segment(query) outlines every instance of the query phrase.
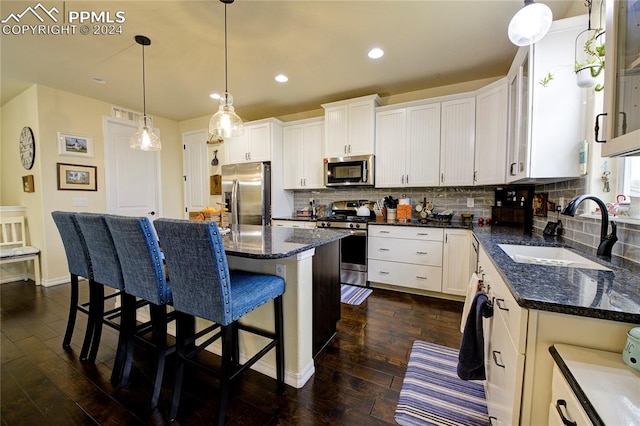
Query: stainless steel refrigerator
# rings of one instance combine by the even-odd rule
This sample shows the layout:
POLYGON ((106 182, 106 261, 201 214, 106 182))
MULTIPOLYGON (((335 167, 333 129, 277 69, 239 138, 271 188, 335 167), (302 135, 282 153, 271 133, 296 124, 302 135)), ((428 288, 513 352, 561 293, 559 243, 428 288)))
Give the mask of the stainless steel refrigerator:
POLYGON ((222 190, 225 202, 229 211, 229 220, 231 224, 271 225, 271 163, 261 163, 251 163, 228 165, 222 166, 222 190))

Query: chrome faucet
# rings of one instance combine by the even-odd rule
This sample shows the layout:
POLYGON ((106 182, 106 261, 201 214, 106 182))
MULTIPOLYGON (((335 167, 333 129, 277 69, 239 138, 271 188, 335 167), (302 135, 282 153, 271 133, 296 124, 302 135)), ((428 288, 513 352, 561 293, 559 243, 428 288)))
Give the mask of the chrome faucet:
POLYGON ((616 234, 617 228, 616 223, 612 221, 611 224, 612 232, 607 235, 609 220, 607 207, 601 199, 593 195, 587 194, 575 197, 571 200, 562 211, 562 215, 574 216, 580 203, 585 200, 588 199, 592 200, 598 204, 601 214, 601 231, 600 242, 597 251, 597 257, 611 258, 612 247, 618 239, 616 234))

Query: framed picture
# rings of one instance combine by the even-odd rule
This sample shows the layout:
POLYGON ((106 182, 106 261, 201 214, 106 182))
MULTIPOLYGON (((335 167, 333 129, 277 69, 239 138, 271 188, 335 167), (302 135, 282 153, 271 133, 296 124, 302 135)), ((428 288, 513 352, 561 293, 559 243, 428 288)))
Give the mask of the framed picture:
POLYGON ((58 155, 66 156, 85 157, 93 157, 93 139, 89 137, 69 134, 58 132, 58 155))
POLYGON ((58 190, 72 190, 97 191, 97 166, 92 166, 78 165, 61 163, 57 163, 57 174, 58 190))
POLYGON ((23 192, 32 193, 35 191, 34 184, 34 176, 32 175, 27 175, 22 177, 23 187, 23 192))
POLYGON ((534 194, 533 201, 533 212, 534 216, 540 216, 547 217, 548 199, 548 193, 538 193, 534 194))

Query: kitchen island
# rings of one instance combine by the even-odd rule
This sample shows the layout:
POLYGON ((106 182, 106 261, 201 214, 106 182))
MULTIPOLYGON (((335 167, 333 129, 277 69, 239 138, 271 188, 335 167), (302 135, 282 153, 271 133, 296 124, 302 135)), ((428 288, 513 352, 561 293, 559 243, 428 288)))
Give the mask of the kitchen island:
MULTIPOLYGON (((255 272, 284 275, 286 284, 283 300, 284 310, 285 380, 287 384, 297 388, 302 387, 314 373, 314 331, 313 312, 320 309, 313 304, 319 300, 314 293, 314 275, 335 269, 336 278, 338 273, 338 247, 340 239, 349 235, 348 231, 317 229, 298 229, 249 225, 232 225, 230 232, 223 236, 224 246, 230 268, 255 272)), ((244 316, 242 322, 248 324, 273 330, 273 307, 270 302, 244 316)), ((264 345, 263 338, 240 332, 241 363, 245 361, 264 345)), ((275 378, 275 356, 273 350, 251 368, 275 378)), ((339 308, 339 277, 335 281, 325 280, 322 284, 337 287, 339 308)), ((216 353, 220 354, 220 345, 215 343, 209 348, 216 353)), ((198 330, 207 323, 199 318, 197 324, 198 330)))

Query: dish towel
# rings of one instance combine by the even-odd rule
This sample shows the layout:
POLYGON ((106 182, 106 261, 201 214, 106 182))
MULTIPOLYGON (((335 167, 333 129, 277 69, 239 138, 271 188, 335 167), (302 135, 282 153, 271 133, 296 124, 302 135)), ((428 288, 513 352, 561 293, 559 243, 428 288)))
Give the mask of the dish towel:
POLYGON ((463 333, 465 326, 467 317, 471 308, 471 304, 478 289, 479 278, 477 274, 474 272, 471 277, 468 286, 461 319, 460 332, 463 333))
POLYGON ((487 294, 479 290, 473 299, 462 337, 459 353, 457 371, 458 376, 463 380, 485 380, 486 376, 484 358, 484 347, 483 324, 482 318, 489 318, 493 316, 493 307, 488 298, 487 294))

